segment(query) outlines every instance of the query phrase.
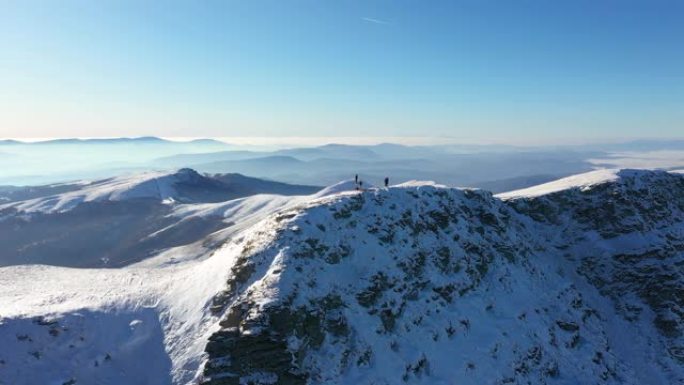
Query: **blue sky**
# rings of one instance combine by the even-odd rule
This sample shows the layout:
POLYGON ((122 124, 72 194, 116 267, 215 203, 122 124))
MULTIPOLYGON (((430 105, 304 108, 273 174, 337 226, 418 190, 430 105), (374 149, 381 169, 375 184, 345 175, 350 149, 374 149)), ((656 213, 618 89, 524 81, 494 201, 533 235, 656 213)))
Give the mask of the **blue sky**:
POLYGON ((0 137, 111 136, 155 135, 160 136, 447 136, 466 140, 532 142, 641 137, 683 137, 684 125, 684 1, 486 1, 52 1, 0 1, 0 137))

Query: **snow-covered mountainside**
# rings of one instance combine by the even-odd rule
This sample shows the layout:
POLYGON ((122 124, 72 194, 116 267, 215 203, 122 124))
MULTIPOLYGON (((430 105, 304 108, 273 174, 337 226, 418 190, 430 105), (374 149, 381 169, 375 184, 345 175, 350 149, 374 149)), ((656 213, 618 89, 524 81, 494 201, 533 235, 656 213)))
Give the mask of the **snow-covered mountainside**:
MULTIPOLYGON (((601 294, 611 300, 619 317, 636 323, 646 322, 658 332, 663 351, 654 350, 655 361, 664 373, 669 373, 669 362, 678 363, 680 369, 684 367, 684 177, 679 173, 628 170, 614 171, 606 176, 606 182, 562 190, 534 199, 514 199, 509 202, 517 212, 535 219, 536 231, 544 236, 564 259, 570 261, 573 270, 601 294)), ((657 342, 648 339, 650 346, 660 346, 657 342)), ((684 380, 680 373, 676 380, 684 380)))
MULTIPOLYGON (((606 170, 500 196, 481 191, 418 183, 357 192, 344 183, 315 195, 264 205, 270 209, 257 214, 211 256, 162 265, 140 264, 120 269, 88 270, 27 266, 0 267, 0 304, 0 383, 111 384, 404 384, 676 384, 684 381, 684 175, 655 171, 606 170)), ((187 209, 195 213, 233 212, 235 203, 213 203, 187 209)))
POLYGON ((143 199, 171 202, 192 203, 220 202, 261 193, 275 193, 285 195, 302 195, 314 193, 319 189, 311 186, 293 185, 248 177, 238 174, 226 174, 204 175, 185 167, 175 172, 146 172, 96 181, 26 188, 24 194, 30 196, 31 192, 46 191, 44 196, 22 199, 17 202, 0 206, 0 211, 12 209, 26 213, 49 213, 64 212, 72 210, 82 203, 104 202, 116 202, 143 199), (61 187, 71 191, 53 193, 61 187))
POLYGON ((118 267, 140 261, 168 249, 197 242, 206 243, 206 237, 242 221, 243 216, 260 209, 259 202, 286 201, 281 195, 307 195, 319 191, 317 187, 293 185, 251 178, 236 174, 202 175, 190 169, 182 169, 175 172, 150 172, 95 181, 14 190, 14 197, 27 196, 31 198, 0 205, 0 266, 34 263, 76 267, 118 267), (208 205, 242 207, 241 211, 222 212, 216 211, 198 213, 208 205), (279 195, 271 200, 272 193, 279 195))

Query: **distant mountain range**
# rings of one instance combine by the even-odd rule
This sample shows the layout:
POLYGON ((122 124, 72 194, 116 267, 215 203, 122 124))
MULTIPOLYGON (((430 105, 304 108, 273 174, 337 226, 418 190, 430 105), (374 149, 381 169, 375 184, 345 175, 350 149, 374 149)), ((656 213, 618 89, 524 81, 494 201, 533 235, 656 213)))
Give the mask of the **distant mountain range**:
POLYGON ((49 145, 80 144, 130 144, 134 143, 155 144, 166 144, 187 143, 194 144, 217 145, 225 146, 227 143, 212 139, 198 139, 180 142, 176 141, 168 140, 157 137, 147 136, 149 137, 137 137, 105 138, 68 138, 50 139, 34 141, 8 140, 0 140, 0 145, 28 145, 32 146, 49 145))
POLYGON ((410 146, 388 143, 373 145, 328 144, 323 146, 274 150, 254 150, 209 139, 179 142, 152 137, 109 139, 62 139, 43 142, 0 144, 0 166, 4 171, 0 176, 0 185, 38 185, 82 179, 95 179, 113 175, 150 170, 171 170, 186 167, 209 173, 239 173, 265 179, 297 184, 324 185, 358 175, 367 182, 378 183, 388 176, 393 183, 415 180, 431 180, 445 185, 479 187, 498 192, 525 187, 541 182, 598 168, 642 167, 670 169, 684 166, 684 141, 644 140, 621 143, 582 145, 522 147, 495 145, 454 145, 410 146))

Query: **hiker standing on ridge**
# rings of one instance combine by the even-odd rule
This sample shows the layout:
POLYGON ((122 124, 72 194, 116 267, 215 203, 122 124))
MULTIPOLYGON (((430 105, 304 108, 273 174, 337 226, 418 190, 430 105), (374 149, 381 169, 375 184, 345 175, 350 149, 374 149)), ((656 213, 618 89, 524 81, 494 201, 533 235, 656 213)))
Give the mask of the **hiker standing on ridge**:
POLYGON ((389 183, 389 178, 387 177, 385 177, 384 182, 385 187, 387 188, 389 183))
POLYGON ((355 184, 358 184, 358 174, 355 174, 355 184))

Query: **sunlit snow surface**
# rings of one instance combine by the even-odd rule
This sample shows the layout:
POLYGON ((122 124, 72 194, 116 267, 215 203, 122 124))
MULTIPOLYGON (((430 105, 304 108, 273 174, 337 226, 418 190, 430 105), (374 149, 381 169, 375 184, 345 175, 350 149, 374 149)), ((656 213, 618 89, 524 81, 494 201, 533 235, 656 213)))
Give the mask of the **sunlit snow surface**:
POLYGON ((530 198, 548 194, 572 188, 587 188, 598 184, 617 180, 620 169, 602 169, 582 174, 575 175, 529 188, 503 193, 496 195, 502 199, 509 199, 513 198, 526 197, 530 198))
POLYGON ((12 207, 25 212, 42 212, 47 213, 68 211, 85 202, 120 201, 129 199, 144 198, 153 199, 172 203, 174 197, 178 195, 174 187, 175 183, 182 182, 186 175, 182 172, 175 173, 163 172, 147 172, 144 173, 117 177, 103 180, 92 183, 80 182, 84 187, 76 191, 60 194, 46 198, 38 198, 12 204, 7 204, 0 207, 12 207))
MULTIPOLYGON (((225 288, 231 267, 243 248, 242 242, 272 231, 273 220, 265 219, 275 212, 318 206, 318 202, 331 202, 357 193, 352 182, 343 182, 312 196, 259 195, 220 203, 198 204, 174 204, 173 215, 182 216, 220 215, 233 222, 218 239, 228 242, 218 249, 207 252, 195 244, 169 250, 135 265, 118 269, 75 269, 35 265, 0 268, 0 384, 68 384, 70 380, 78 378, 77 384, 186 384, 197 378, 207 339, 218 327, 218 319, 209 310, 213 296, 225 288)), ((453 355, 490 355, 493 346, 481 346, 480 341, 489 337, 476 334, 488 328, 505 330, 515 323, 511 315, 519 316, 531 296, 540 297, 542 302, 552 304, 554 300, 545 290, 555 285, 552 281, 547 286, 515 280, 515 276, 507 276, 507 293, 520 293, 502 301, 494 292, 468 302, 463 314, 483 311, 491 303, 497 304, 493 311, 501 316, 488 323, 458 333, 473 333, 456 348, 443 350, 442 368, 453 355)), ((56 202, 22 203, 27 210, 67 210, 82 202, 102 199, 111 200, 152 195, 165 200, 171 195, 164 179, 147 175, 144 180, 121 179, 112 189, 79 192, 56 202)), ((573 188, 582 189, 619 178, 619 170, 599 170, 528 189, 497 195, 502 199, 533 197, 573 188)), ((253 285, 263 290, 253 298, 264 305, 274 301, 282 287, 293 283, 278 280, 278 271, 283 268, 276 259, 263 279, 253 285)), ((354 282, 354 270, 344 274, 331 270, 319 278, 324 282, 354 282)), ((657 376, 656 383, 663 383, 659 373, 634 360, 636 379, 657 376)), ((366 314, 359 314, 355 325, 370 341, 375 333, 366 314)), ((441 189, 431 183, 409 182, 396 189, 441 189)), ((615 333, 633 331, 624 321, 615 319, 615 333)), ((407 342, 409 346, 431 336, 415 331, 407 342)), ((380 262, 368 261, 354 269, 382 269, 380 262)), ((385 371, 404 370, 388 359, 381 362, 385 371)), ((353 371, 344 375, 349 384, 361 378, 361 373, 353 371)), ((510 336, 511 347, 530 336, 524 335, 510 336)), ((468 378, 468 367, 460 369, 464 378, 468 378)), ((439 383, 450 383, 450 378, 442 378, 439 383)), ((628 352, 629 345, 626 341, 621 348, 628 352)), ((611 334, 610 339, 620 340, 621 336, 611 334)), ((542 320, 527 310, 530 318, 542 320)), ((437 317, 427 323, 444 321, 437 317)), ((602 299, 595 299, 595 303, 606 304, 602 299)), ((635 341, 639 347, 648 341, 635 341)), ((384 372, 378 372, 377 379, 381 379, 384 372)), ((496 366, 484 370, 497 371, 496 366)), ((408 348, 402 354, 411 355, 408 348)), ((381 350, 387 346, 374 346, 381 350)))
MULTIPOLYGON (((223 289, 237 251, 234 243, 228 243, 217 250, 208 252, 200 243, 170 249, 130 267, 115 269, 76 269, 37 265, 25 265, 0 268, 0 384, 61 384, 75 377, 81 383, 107 383, 182 384, 194 379, 207 339, 219 320, 207 310, 212 297, 223 289), (39 321, 38 316, 59 319, 57 324, 39 321)), ((348 190, 354 182, 343 182, 310 196, 289 196, 261 194, 219 203, 191 204, 175 204, 172 214, 182 218, 211 215, 226 218, 226 229, 210 236, 221 241, 245 232, 273 212, 348 190)), ((11 204, 27 211, 55 212, 72 209, 82 202, 97 201, 111 201, 138 198, 166 199, 174 195, 172 184, 178 177, 167 173, 145 173, 138 175, 114 178, 73 193, 59 194, 56 199, 44 198, 11 204)))

